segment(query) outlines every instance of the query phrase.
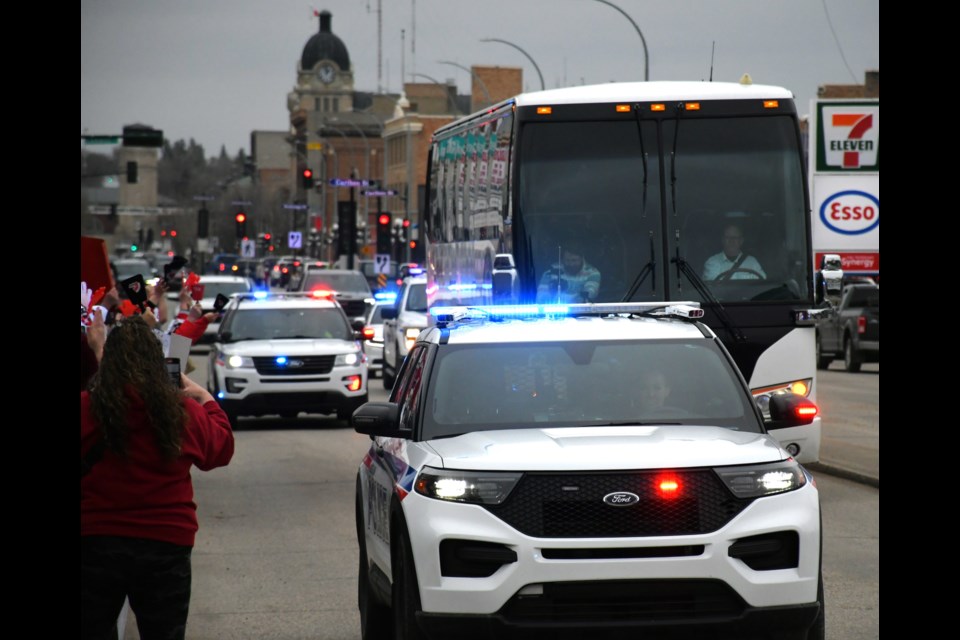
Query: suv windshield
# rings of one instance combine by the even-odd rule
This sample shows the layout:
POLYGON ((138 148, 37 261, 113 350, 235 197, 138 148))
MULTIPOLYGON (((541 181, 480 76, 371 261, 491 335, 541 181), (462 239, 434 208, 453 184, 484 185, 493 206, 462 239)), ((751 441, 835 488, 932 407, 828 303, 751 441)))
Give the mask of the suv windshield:
POLYGON ((304 277, 303 290, 310 290, 318 288, 324 288, 339 292, 357 292, 368 296, 372 295, 368 283, 360 272, 344 273, 339 273, 321 270, 311 270, 304 277))
POLYGON ((353 332, 342 312, 334 308, 277 308, 273 309, 253 308, 248 309, 240 308, 228 316, 221 331, 230 331, 229 341, 301 338, 353 340, 353 332))
POLYGON ((482 430, 583 426, 654 424, 707 424, 737 429, 752 425, 751 431, 761 432, 759 421, 748 418, 755 413, 744 390, 736 384, 737 375, 713 341, 661 340, 653 341, 582 341, 558 343, 476 344, 449 345, 437 351, 426 406, 434 408, 424 417, 424 440, 482 430))
POLYGON ((427 312, 427 306, 426 285, 422 283, 410 285, 409 293, 406 302, 406 311, 427 312))

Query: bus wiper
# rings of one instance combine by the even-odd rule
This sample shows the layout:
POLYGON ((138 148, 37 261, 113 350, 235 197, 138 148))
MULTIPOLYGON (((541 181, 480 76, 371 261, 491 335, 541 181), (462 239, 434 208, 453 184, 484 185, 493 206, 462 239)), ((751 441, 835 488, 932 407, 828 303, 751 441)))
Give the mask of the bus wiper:
POLYGON ((654 250, 654 242, 653 233, 651 230, 650 235, 650 259, 647 264, 643 267, 636 277, 627 293, 620 302, 630 302, 648 275, 653 275, 651 286, 651 293, 656 293, 656 279, 655 270, 656 264, 654 250))
POLYGON ((642 112, 639 104, 635 104, 633 109, 637 126, 643 172, 642 181, 641 219, 645 218, 646 205, 648 188, 648 181, 647 176, 648 172, 647 159, 644 146, 642 130, 642 122, 641 118, 642 112))
POLYGON ((677 246, 675 257, 670 261, 677 265, 677 279, 679 284, 681 273, 685 275, 704 300, 708 301, 713 305, 717 315, 724 327, 735 342, 745 342, 746 338, 742 332, 732 321, 723 306, 685 258, 681 257, 677 246))

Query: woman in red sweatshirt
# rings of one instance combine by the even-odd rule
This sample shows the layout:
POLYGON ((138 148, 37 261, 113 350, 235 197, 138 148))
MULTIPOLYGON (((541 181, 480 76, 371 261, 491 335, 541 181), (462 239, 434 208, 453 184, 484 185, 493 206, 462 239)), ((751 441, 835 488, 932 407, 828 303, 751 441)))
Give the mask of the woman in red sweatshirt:
POLYGON ((120 320, 107 336, 100 365, 87 391, 81 391, 81 638, 109 638, 126 597, 130 602, 142 638, 184 638, 191 591, 191 554, 198 526, 191 475, 192 466, 205 471, 229 464, 234 451, 234 438, 227 417, 208 391, 182 374, 179 387, 169 379, 160 342, 146 322, 137 315, 120 320))

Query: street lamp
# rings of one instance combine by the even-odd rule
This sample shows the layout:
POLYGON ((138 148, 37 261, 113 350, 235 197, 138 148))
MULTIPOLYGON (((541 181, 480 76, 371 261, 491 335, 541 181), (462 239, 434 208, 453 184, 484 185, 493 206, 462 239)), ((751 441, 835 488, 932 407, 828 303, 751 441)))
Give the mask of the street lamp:
POLYGON ((618 6, 607 0, 595 0, 609 6, 620 12, 625 17, 628 19, 635 29, 640 37, 644 51, 645 64, 644 73, 644 80, 649 82, 649 56, 646 41, 639 27, 633 19, 624 11, 618 6))
POLYGON ((412 73, 411 75, 415 77, 422 77, 444 88, 444 92, 447 97, 447 101, 451 108, 452 114, 459 114, 459 111, 455 102, 449 92, 449 85, 442 83, 428 75, 421 73, 412 73))
POLYGON ((481 42, 498 42, 513 47, 522 53, 531 62, 538 74, 541 86, 541 90, 545 90, 545 85, 542 74, 538 66, 534 60, 529 54, 516 44, 505 40, 494 38, 487 38, 485 39, 481 39, 481 42))
POLYGON ((493 102, 485 84, 482 80, 472 69, 454 62, 448 61, 438 61, 439 64, 444 64, 453 66, 466 71, 471 74, 471 77, 476 80, 486 97, 486 101, 487 106, 491 105, 493 102))

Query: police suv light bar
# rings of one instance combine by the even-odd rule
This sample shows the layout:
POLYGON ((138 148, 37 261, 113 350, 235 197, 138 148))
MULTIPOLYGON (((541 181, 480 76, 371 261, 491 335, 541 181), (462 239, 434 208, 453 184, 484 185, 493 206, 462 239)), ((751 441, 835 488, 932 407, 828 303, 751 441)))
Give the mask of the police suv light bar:
POLYGON ((430 314, 440 321, 449 322, 465 318, 478 318, 485 317, 490 319, 513 318, 549 318, 591 315, 642 314, 660 315, 695 319, 703 317, 704 313, 698 302, 684 301, 675 303, 656 302, 606 303, 508 305, 448 306, 435 306, 430 309, 430 314))

